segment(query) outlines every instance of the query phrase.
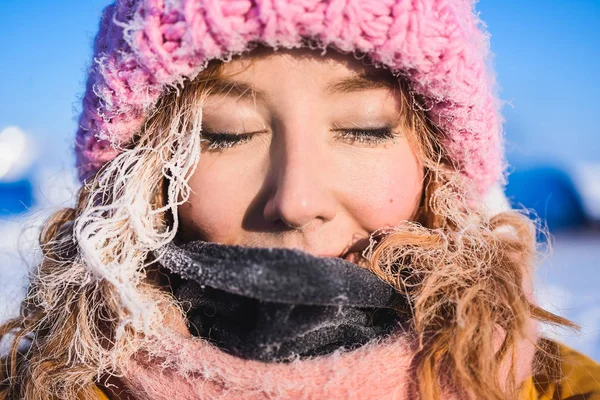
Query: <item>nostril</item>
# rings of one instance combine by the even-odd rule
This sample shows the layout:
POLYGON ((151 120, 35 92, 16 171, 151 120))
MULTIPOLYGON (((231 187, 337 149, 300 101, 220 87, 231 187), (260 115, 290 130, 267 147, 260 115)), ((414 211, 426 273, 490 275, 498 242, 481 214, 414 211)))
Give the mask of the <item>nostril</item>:
POLYGON ((299 226, 291 224, 283 219, 279 218, 274 221, 272 221, 272 229, 277 232, 281 232, 290 230, 294 230, 302 228, 302 226, 299 226))
POLYGON ((280 192, 267 201, 263 213, 265 220, 286 229, 302 229, 311 224, 321 224, 334 218, 335 214, 335 205, 333 201, 329 199, 327 194, 315 194, 311 197, 294 195, 291 193, 280 192))

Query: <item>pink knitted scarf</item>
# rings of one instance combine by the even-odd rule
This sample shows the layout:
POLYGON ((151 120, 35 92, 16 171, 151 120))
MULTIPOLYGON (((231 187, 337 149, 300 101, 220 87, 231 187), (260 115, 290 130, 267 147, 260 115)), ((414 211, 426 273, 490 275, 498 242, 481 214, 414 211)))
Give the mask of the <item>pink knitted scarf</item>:
MULTIPOLYGON (((136 399, 179 399, 184 400, 201 399, 256 400, 279 399, 394 399, 401 400, 415 398, 410 385, 414 379, 410 372, 415 346, 410 334, 400 331, 385 339, 369 344, 351 352, 337 352, 331 355, 287 363, 266 363, 238 358, 225 353, 202 339, 191 337, 187 331, 178 333, 173 332, 159 339, 149 340, 146 346, 147 351, 138 352, 134 357, 122 366, 123 379, 128 389, 136 399)), ((520 341, 516 368, 517 382, 523 382, 531 373, 531 366, 535 348, 534 343, 537 336, 536 322, 531 321, 528 336, 520 341)), ((445 389, 443 399, 458 399, 450 390, 445 389)), ((506 377, 508 365, 503 365, 501 374, 506 377)))

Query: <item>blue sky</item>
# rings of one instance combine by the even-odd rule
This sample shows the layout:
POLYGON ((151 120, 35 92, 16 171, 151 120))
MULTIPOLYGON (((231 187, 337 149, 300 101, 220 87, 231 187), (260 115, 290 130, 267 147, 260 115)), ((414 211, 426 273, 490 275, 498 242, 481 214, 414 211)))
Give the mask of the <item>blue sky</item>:
POLYGON ((478 8, 491 33, 491 43, 503 100, 512 101, 514 108, 506 107, 504 111, 509 155, 515 160, 532 156, 543 161, 600 161, 600 129, 596 120, 600 112, 600 74, 600 0, 547 0, 542 2, 518 0, 481 0, 478 8))
MULTIPOLYGON (((600 131, 598 127, 600 80, 600 0, 547 0, 543 2, 518 0, 481 0, 477 7, 492 34, 491 42, 503 100, 511 101, 512 107, 505 107, 507 147, 510 160, 518 164, 535 160, 562 164, 580 161, 600 161, 600 131)), ((0 5, 0 37, 4 38, 0 58, 0 129, 9 125, 17 125, 36 137, 50 160, 70 166, 72 161, 69 149, 75 126, 75 118, 85 78, 84 70, 91 60, 91 45, 102 9, 110 0, 1 0, 0 5)))
POLYGON ((85 67, 91 62, 91 45, 97 28, 101 9, 110 2, 106 0, 33 0, 29 1, 15 0, 1 0, 0 5, 0 37, 4 38, 0 59, 0 129, 8 125, 16 125, 38 138, 46 154, 56 162, 70 162, 70 148, 76 125, 73 107, 78 108, 79 99, 83 90, 85 78, 85 67))

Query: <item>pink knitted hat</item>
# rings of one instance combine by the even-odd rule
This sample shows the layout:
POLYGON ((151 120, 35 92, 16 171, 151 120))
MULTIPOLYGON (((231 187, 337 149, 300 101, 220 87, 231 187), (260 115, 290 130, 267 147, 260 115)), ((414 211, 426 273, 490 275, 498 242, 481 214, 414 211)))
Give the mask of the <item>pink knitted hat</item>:
POLYGON ((495 182, 503 180, 503 155, 499 103, 494 95, 494 78, 487 64, 489 49, 488 35, 482 31, 471 0, 118 0, 105 9, 95 44, 94 63, 90 70, 76 142, 77 167, 82 180, 92 175, 105 163, 118 155, 118 147, 129 142, 151 112, 159 97, 186 78, 194 78, 212 59, 228 59, 231 55, 241 53, 257 42, 273 47, 295 48, 305 45, 308 39, 338 51, 366 53, 372 60, 408 77, 413 89, 425 99, 428 114, 445 132, 444 144, 451 158, 482 194, 495 182))

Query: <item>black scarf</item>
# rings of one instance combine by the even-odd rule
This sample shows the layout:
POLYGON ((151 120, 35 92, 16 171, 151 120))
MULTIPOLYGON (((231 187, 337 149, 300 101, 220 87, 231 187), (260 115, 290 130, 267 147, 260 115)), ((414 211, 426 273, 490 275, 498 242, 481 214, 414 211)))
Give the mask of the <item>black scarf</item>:
POLYGON ((205 338, 227 352, 243 358, 274 362, 281 362, 328 354, 342 348, 348 350, 357 348, 374 339, 390 333, 399 322, 399 311, 405 309, 403 300, 393 288, 365 269, 340 258, 317 257, 298 250, 275 248, 254 248, 197 241, 180 246, 169 244, 158 261, 172 273, 171 284, 174 296, 184 305, 192 334, 205 338))

